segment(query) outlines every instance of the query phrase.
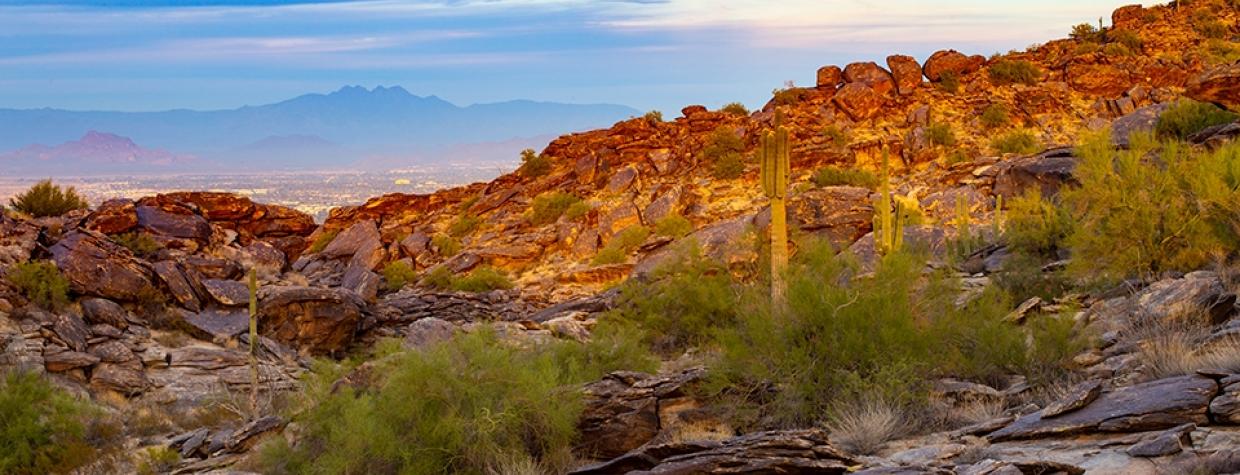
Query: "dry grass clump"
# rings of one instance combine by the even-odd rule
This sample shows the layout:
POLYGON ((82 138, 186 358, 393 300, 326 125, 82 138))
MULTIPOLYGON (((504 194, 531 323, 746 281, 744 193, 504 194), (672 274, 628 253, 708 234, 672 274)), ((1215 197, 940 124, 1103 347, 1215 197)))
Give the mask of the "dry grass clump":
POLYGON ((833 415, 825 424, 832 443, 853 454, 866 455, 875 453, 887 442, 892 440, 904 430, 905 426, 903 411, 899 407, 880 398, 857 401, 838 402, 832 410, 833 415))
POLYGON ((1141 342, 1138 357, 1144 368, 1145 376, 1156 379, 1195 373, 1203 369, 1233 371, 1240 371, 1240 335, 1232 335, 1211 339, 1209 326, 1203 324, 1204 318, 1185 317, 1165 320, 1151 317, 1136 317, 1126 330, 1129 336, 1141 342))

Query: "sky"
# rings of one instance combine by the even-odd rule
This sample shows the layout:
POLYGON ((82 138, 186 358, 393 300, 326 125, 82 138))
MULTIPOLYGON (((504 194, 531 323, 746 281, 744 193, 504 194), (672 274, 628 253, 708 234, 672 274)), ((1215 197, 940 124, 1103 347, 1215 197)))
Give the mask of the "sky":
POLYGON ((1091 0, 573 0, 387 0, 346 1, 194 0, 185 1, 93 0, 28 1, 0 0, 0 108, 58 108, 84 110, 224 109, 275 102, 311 92, 329 92, 346 85, 401 86, 418 95, 435 95, 460 105, 518 99, 627 105, 643 110, 677 111, 688 103, 715 107, 735 100, 756 108, 783 84, 812 85, 818 66, 872 60, 882 63, 887 54, 909 54, 922 60, 936 49, 954 48, 967 53, 990 54, 1065 36, 1073 23, 1094 22, 1129 1, 1091 0))

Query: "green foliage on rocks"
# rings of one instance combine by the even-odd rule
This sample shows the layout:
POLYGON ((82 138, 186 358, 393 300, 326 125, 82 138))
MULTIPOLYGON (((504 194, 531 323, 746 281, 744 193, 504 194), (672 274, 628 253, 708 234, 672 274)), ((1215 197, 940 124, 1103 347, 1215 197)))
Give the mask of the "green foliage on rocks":
POLYGON ((54 262, 45 260, 40 260, 16 264, 11 267, 7 274, 8 280, 23 292, 25 296, 37 305, 46 309, 57 309, 68 303, 69 282, 61 274, 54 262))
POLYGON ((582 200, 578 197, 568 193, 557 191, 551 191, 540 194, 534 198, 531 204, 530 223, 536 226, 540 226, 553 223, 557 220, 568 210, 574 205, 582 200))
POLYGON ((949 123, 931 123, 926 129, 927 137, 932 145, 939 146, 952 146, 956 144, 957 140, 954 132, 949 123))
POLYGON ((721 111, 727 113, 738 116, 748 116, 750 113, 746 106, 738 102, 733 102, 725 105, 721 108, 721 111))
POLYGON ((325 249, 339 234, 341 230, 328 230, 320 233, 315 239, 309 248, 308 253, 318 253, 325 249))
POLYGON ((1015 130, 993 138, 990 144, 996 153, 1003 154, 1013 153, 1018 154, 1030 154, 1035 153, 1041 150, 1041 145, 1036 137, 1030 132, 1023 130, 1015 130))
POLYGON ((514 285, 507 275, 501 271, 488 266, 483 266, 470 271, 468 274, 454 278, 451 284, 451 289, 462 292, 484 292, 494 290, 505 290, 513 288, 514 285))
POLYGON ((1200 102, 1189 99, 1182 99, 1177 101, 1160 114, 1155 126, 1155 131, 1160 138, 1184 140, 1188 137, 1209 127, 1236 121, 1240 116, 1235 113, 1222 109, 1213 104, 1200 102))
POLYGON ((385 265, 382 271, 384 279, 385 287, 390 291, 397 291, 403 288, 408 284, 417 281, 417 273, 407 261, 394 261, 385 265))
POLYGON ((89 206, 86 200, 78 194, 74 187, 62 188, 49 179, 40 181, 24 192, 10 199, 10 206, 15 210, 36 217, 60 216, 72 210, 85 209, 89 206))
POLYGON ((165 247, 148 234, 140 232, 128 232, 112 236, 111 239, 118 244, 128 249, 136 255, 144 257, 153 255, 165 247))
POLYGON ((522 163, 517 171, 524 177, 529 178, 537 178, 547 175, 552 169, 552 164, 549 158, 537 153, 531 149, 523 149, 520 154, 522 163))
POLYGON ((742 160, 742 154, 744 150, 744 144, 735 131, 727 127, 720 127, 711 133, 702 152, 702 158, 712 169, 713 176, 718 179, 734 179, 740 177, 744 170, 744 164, 742 160))
POLYGON ((991 80, 995 85, 1020 84, 1031 85, 1035 83, 1041 78, 1042 74, 1041 70, 1031 62, 1023 60, 1012 60, 1002 59, 993 63, 988 66, 988 73, 991 80))
POLYGON ((596 255, 591 262, 596 265, 618 264, 624 262, 631 253, 644 243, 651 233, 649 228, 639 225, 634 225, 624 229, 614 235, 596 255))
POLYGON ((693 224, 686 218, 678 214, 671 214, 658 220, 654 226, 654 231, 656 235, 673 238, 678 238, 687 235, 693 231, 693 224))
POLYGON ((1007 107, 1002 104, 995 103, 990 105, 985 108, 980 116, 980 120, 983 125, 988 128, 998 128, 1006 126, 1010 124, 1010 119, 1007 107))
POLYGON ((811 178, 814 184, 820 187, 844 185, 862 187, 872 189, 876 188, 879 184, 880 179, 877 175, 870 171, 858 168, 845 168, 833 165, 827 165, 816 170, 811 178))
POLYGON ((431 237, 431 245, 441 257, 450 257, 455 255, 460 252, 463 246, 460 240, 447 234, 437 234, 431 237))
POLYGON ((9 372, 0 376, 0 473, 19 475, 37 475, 49 473, 65 473, 92 460, 95 452, 88 439, 88 427, 94 409, 86 403, 78 400, 37 374, 22 372, 9 372))

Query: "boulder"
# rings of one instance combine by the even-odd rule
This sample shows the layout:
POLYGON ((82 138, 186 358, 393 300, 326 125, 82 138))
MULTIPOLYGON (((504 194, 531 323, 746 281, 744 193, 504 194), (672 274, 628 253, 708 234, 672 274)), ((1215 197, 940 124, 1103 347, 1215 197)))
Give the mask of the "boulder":
POLYGON ((418 232, 413 232, 400 241, 399 246, 406 257, 416 258, 423 253, 428 251, 431 239, 426 233, 418 232))
POLYGON ((365 304, 358 295, 348 290, 307 287, 272 286, 260 290, 259 320, 263 333, 279 341, 288 343, 312 354, 324 354, 342 350, 353 341, 365 304))
POLYGON ((1201 376, 1187 375, 1148 382, 1104 393, 1085 407, 1053 417, 1044 417, 1044 412, 1040 411, 1021 417, 1007 426, 987 436, 993 442, 1012 440, 1065 436, 1091 432, 1137 432, 1171 428, 1185 423, 1208 424, 1207 409, 1219 386, 1214 380, 1201 376))
POLYGON ((186 276, 179 265, 173 261, 160 261, 152 265, 155 274, 175 300, 183 307, 192 311, 198 311, 201 307, 201 302, 191 282, 186 276))
POLYGON ((104 202, 93 212, 88 216, 84 225, 86 229, 110 235, 127 232, 138 226, 138 219, 133 201, 128 199, 112 199, 104 202))
POLYGON ((915 58, 905 55, 892 55, 887 57, 886 61, 889 69, 894 80, 896 90, 901 95, 911 95, 923 82, 923 75, 922 68, 915 58))
POLYGON ((662 424, 660 418, 660 401, 685 396, 686 385, 702 379, 704 371, 699 368, 672 375, 659 376, 629 371, 614 372, 585 387, 585 409, 579 419, 578 428, 581 435, 575 452, 583 456, 594 458, 614 458, 643 445, 659 434, 662 424))
POLYGON ((612 460, 579 468, 569 473, 576 475, 653 474, 764 473, 779 474, 843 474, 852 472, 858 461, 831 446, 825 432, 819 429, 758 432, 721 441, 695 441, 673 442, 647 446, 612 460))
POLYGON ((1240 62, 1219 66, 1204 72, 1190 80, 1185 95, 1199 101, 1214 103, 1234 111, 1240 111, 1240 62))
POLYGON ((832 99, 834 103, 854 121, 861 121, 873 117, 880 109, 884 102, 883 96, 872 88, 862 83, 848 83, 839 90, 832 99))
POLYGON ((192 327, 194 336, 207 340, 211 340, 216 337, 234 337, 247 331, 249 327, 249 313, 247 308, 233 308, 217 309, 213 308, 197 312, 184 312, 180 315, 184 321, 192 327))
POLYGON ((1127 148, 1129 144, 1129 137, 1136 132, 1149 132, 1153 131, 1159 116, 1170 106, 1169 102, 1141 107, 1118 118, 1111 125, 1111 137, 1112 143, 1121 148, 1127 148))
POLYGON ((1190 422, 1162 432, 1131 446, 1127 451, 1130 456, 1149 458, 1167 456, 1182 452, 1185 447, 1192 447, 1192 442, 1190 436, 1191 432, 1197 427, 1190 422))
POLYGON ((198 276, 209 279, 231 280, 242 276, 243 270, 239 264, 231 260, 206 256, 196 255, 186 257, 180 261, 182 265, 186 270, 191 271, 198 276))
POLYGON ((242 282, 233 280, 211 279, 203 279, 201 282, 203 288, 216 303, 226 306, 246 306, 249 302, 249 289, 247 284, 242 282))
POLYGON ((1221 381, 1222 393, 1211 401, 1209 409, 1210 413, 1214 420, 1221 423, 1236 424, 1240 424, 1240 375, 1231 375, 1221 381))
POLYGON ((433 344, 451 339, 455 333, 456 327, 451 323, 436 317, 427 317, 415 321, 407 327, 403 346, 410 348, 424 348, 433 344))
POLYGON ((120 329, 128 328, 128 311, 115 302, 106 299, 98 298, 84 298, 80 303, 86 322, 93 324, 107 324, 120 329))
POLYGON ((1136 314, 1157 319, 1172 319, 1191 315, 1204 310, 1216 321, 1210 323, 1219 323, 1229 317, 1230 313, 1216 314, 1216 304, 1222 302, 1223 311, 1234 304, 1234 295, 1229 302, 1221 279, 1212 271, 1198 271, 1187 274, 1180 278, 1164 279, 1151 284, 1136 295, 1134 300, 1136 314))
POLYGON ((876 93, 882 95, 888 94, 896 88, 890 72, 873 62, 858 62, 849 64, 844 70, 843 75, 845 82, 850 83, 857 83, 865 85, 869 87, 876 93))
POLYGON ((1089 380, 1075 386, 1071 389, 1061 398, 1043 408, 1042 413, 1042 418, 1049 418, 1058 416, 1084 407, 1088 405, 1098 398, 1102 392, 1102 382, 1099 380, 1089 380))
POLYGON ((1065 71, 1068 84, 1074 89, 1087 94, 1108 98, 1119 97, 1132 86, 1133 82, 1129 73, 1110 64, 1070 64, 1065 71))
POLYGON ((826 236, 830 241, 841 248, 848 245, 868 232, 872 226, 873 208, 869 189, 849 186, 833 186, 811 190, 792 196, 789 201, 790 218, 800 230, 826 236))
POLYGON ((79 368, 83 368, 92 366, 100 362, 100 358, 94 355, 88 353, 69 350, 48 346, 43 353, 43 359, 46 371, 51 372, 64 372, 79 368))
POLYGON ((967 56, 954 50, 941 50, 932 54, 926 61, 923 67, 923 73, 930 81, 936 82, 940 80, 945 72, 951 72, 960 77, 979 70, 985 62, 985 58, 979 55, 967 56))
POLYGON ((319 254, 328 258, 339 258, 352 256, 362 249, 378 247, 382 248, 381 239, 376 222, 367 220, 358 222, 338 234, 319 254))
POLYGON ((1147 22, 1144 18, 1146 11, 1143 6, 1138 4, 1119 7, 1114 10, 1111 16, 1112 25, 1116 28, 1129 29, 1135 29, 1147 22))
POLYGON ((341 279, 340 287, 346 289, 355 293, 367 302, 373 303, 376 300, 380 283, 380 276, 366 267, 361 265, 349 265, 341 279))
POLYGON ((212 233, 212 228, 207 220, 185 208, 175 207, 166 209, 158 207, 138 205, 136 209, 138 224, 142 228, 154 233, 169 237, 194 240, 203 243, 209 241, 212 233))
POLYGON ((1021 196, 1030 189, 1038 187, 1043 196, 1054 196, 1062 186, 1076 183, 1073 173, 1079 161, 1070 148, 1056 148, 1032 156, 1018 157, 1000 162, 997 166, 998 173, 995 179, 994 194, 1002 196, 1008 200, 1021 196))
POLYGON ((146 266, 134 257, 129 250, 111 241, 101 234, 82 230, 70 232, 50 249, 54 260, 61 272, 70 282, 72 290, 80 294, 97 296, 116 300, 127 301, 135 300, 144 290, 152 287, 146 266))
POLYGON ((148 388, 150 384, 140 366, 109 363, 104 362, 97 365, 91 372, 90 385, 96 388, 113 390, 126 395, 132 395, 140 393, 148 388))
POLYGON ((817 70, 816 81, 817 87, 821 88, 834 90, 842 81, 842 70, 838 66, 831 65, 827 66, 823 66, 817 70))

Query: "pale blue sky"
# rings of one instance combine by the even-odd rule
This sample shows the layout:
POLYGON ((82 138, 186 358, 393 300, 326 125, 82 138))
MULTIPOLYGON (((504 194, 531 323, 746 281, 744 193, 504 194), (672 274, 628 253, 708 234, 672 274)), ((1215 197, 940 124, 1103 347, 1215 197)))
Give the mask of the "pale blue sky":
POLYGON ((399 85, 418 95, 436 95, 462 105, 519 98, 580 103, 614 103, 672 112, 689 103, 717 106, 735 100, 756 107, 787 80, 811 85, 818 65, 882 59, 889 53, 904 53, 923 59, 936 49, 949 47, 984 55, 1064 36, 1073 24, 1096 21, 1127 1, 1095 0, 1000 1, 996 0, 577 0, 457 0, 285 2, 232 0, 168 1, 108 0, 20 1, 0 0, 0 108, 50 107, 76 109, 154 110, 177 108, 216 109, 273 102, 309 92, 328 92, 345 85, 399 85))

